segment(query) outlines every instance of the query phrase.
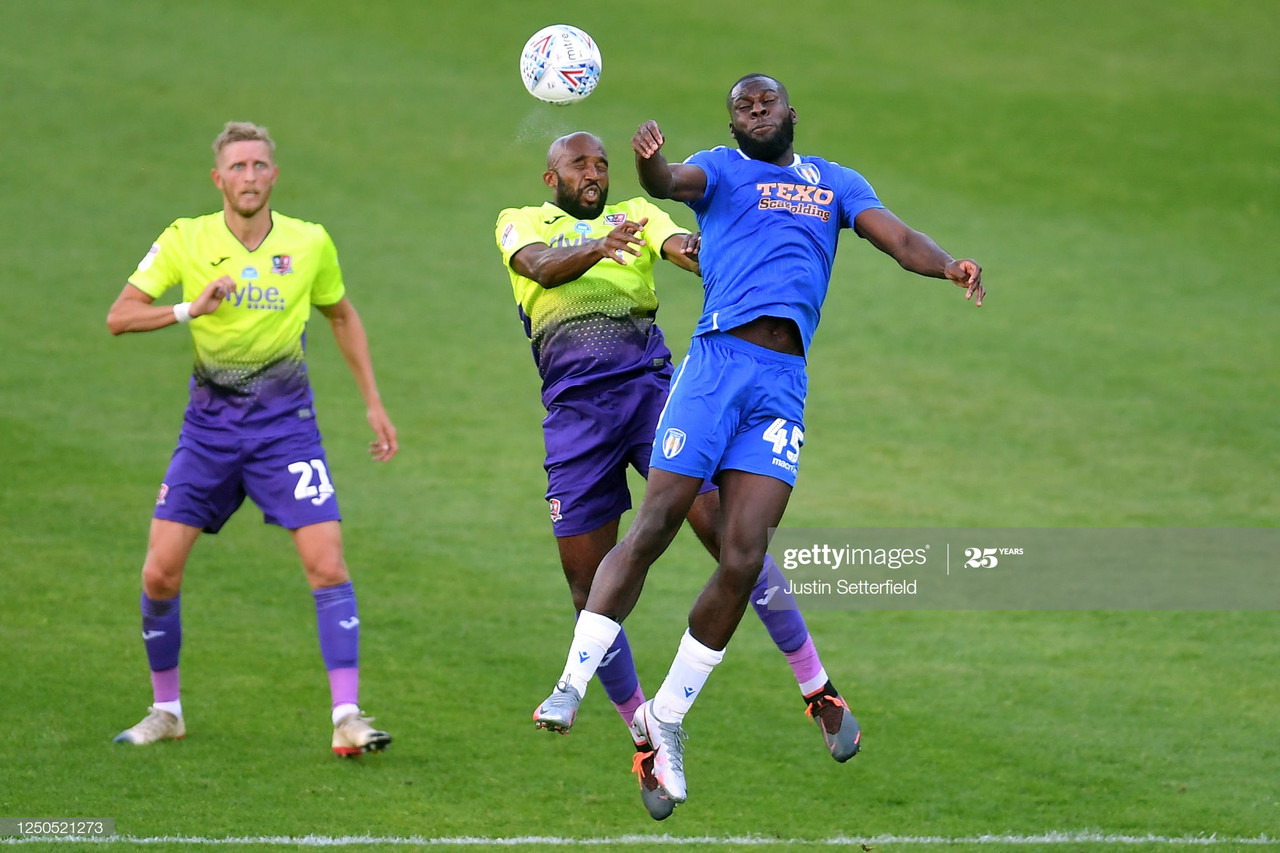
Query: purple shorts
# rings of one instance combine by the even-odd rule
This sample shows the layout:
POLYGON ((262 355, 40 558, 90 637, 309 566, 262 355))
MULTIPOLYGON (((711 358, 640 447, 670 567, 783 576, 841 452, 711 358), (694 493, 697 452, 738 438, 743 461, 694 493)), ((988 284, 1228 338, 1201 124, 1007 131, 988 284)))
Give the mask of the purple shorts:
POLYGON ((314 430, 271 437, 249 437, 194 435, 183 429, 156 500, 154 517, 202 528, 206 533, 217 533, 248 496, 262 510, 265 522, 293 530, 312 524, 341 519, 319 432, 314 430))
MULTIPOLYGON (((647 478, 657 423, 667 398, 670 379, 664 374, 648 374, 603 390, 572 397, 563 396, 551 404, 543 424, 548 480, 547 497, 555 537, 567 537, 589 532, 617 519, 632 506, 626 471, 629 465, 647 478)), ((707 483, 702 491, 711 491, 715 486, 707 483)))

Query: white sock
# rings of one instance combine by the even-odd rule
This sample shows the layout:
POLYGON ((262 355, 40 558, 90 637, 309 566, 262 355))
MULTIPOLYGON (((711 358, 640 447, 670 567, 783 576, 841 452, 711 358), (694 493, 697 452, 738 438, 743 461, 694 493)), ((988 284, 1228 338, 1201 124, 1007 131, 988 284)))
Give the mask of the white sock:
POLYGON ((587 686, 621 629, 620 624, 602 615, 583 610, 577 621, 565 668, 560 680, 566 682, 576 690, 580 696, 585 696, 587 686))
POLYGON ((162 702, 153 702, 152 706, 158 710, 164 711, 172 714, 181 720, 183 716, 181 701, 179 700, 162 702))
POLYGON ((829 678, 824 669, 820 668, 818 673, 812 678, 798 685, 803 696, 807 696, 819 690, 825 685, 829 678))
POLYGON ((332 708, 332 723, 336 726, 341 719, 350 714, 359 713, 359 705, 349 704, 340 704, 332 708))
POLYGON ((654 697, 654 712, 658 719, 670 723, 681 723, 715 666, 723 659, 725 652, 711 649, 698 641, 687 630, 682 638, 675 658, 664 681, 654 697))

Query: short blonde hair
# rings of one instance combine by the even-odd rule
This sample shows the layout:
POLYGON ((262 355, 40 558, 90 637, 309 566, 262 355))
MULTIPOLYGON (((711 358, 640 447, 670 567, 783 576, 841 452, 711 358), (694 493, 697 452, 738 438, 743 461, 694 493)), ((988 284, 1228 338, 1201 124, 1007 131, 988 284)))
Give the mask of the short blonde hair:
POLYGON ((227 145, 237 142, 246 141, 261 141, 267 144, 273 159, 275 151, 275 144, 268 131, 265 127, 249 122, 229 121, 214 141, 212 146, 216 159, 227 145))

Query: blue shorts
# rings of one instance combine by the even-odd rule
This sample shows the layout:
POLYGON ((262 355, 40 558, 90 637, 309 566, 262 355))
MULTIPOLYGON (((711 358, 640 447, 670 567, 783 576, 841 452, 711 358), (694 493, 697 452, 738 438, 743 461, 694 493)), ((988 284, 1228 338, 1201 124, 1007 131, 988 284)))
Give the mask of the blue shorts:
POLYGON ((803 414, 807 388, 807 374, 803 357, 775 352, 722 332, 693 337, 689 352, 674 376, 669 399, 660 419, 650 464, 656 468, 712 481, 722 470, 739 470, 771 477, 794 486, 798 471, 799 452, 804 440, 803 414))
POLYGON ((248 496, 262 510, 265 522, 292 530, 320 522, 341 519, 319 432, 312 430, 270 437, 213 436, 183 429, 157 498, 154 517, 202 528, 206 533, 217 533, 248 496))
MULTIPOLYGON (((657 421, 669 391, 669 377, 665 372, 645 374, 612 386, 558 397, 550 406, 543 424, 546 457, 544 466, 548 476, 547 498, 555 537, 566 537, 587 533, 617 519, 633 506, 627 480, 628 465, 647 478, 657 421)), ((715 488, 708 483, 704 492, 715 488)))

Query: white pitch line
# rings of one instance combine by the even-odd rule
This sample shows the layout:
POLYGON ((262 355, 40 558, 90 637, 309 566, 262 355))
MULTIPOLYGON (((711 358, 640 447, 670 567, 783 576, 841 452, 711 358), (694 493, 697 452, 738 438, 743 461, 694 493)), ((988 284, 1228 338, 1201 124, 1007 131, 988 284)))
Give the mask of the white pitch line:
POLYGON ((173 844, 218 846, 237 845, 309 847, 340 847, 366 845, 394 845, 416 847, 443 846, 564 846, 664 845, 677 846, 707 845, 766 846, 820 845, 838 847, 895 844, 908 845, 975 844, 1016 846, 1021 845, 1088 844, 1198 846, 1231 845, 1280 846, 1280 839, 1265 834, 1255 837, 1230 837, 1214 834, 1191 836, 1133 835, 1092 831, 1053 832, 1036 835, 988 834, 964 837, 883 835, 864 837, 836 837, 821 839, 782 839, 770 837, 744 836, 715 837, 631 835, 594 838, 580 838, 549 836, 481 837, 462 836, 452 837, 301 836, 207 837, 189 836, 167 836, 145 837, 122 835, 109 836, 13 837, 0 838, 0 843, 12 844, 63 842, 79 843, 173 844))

